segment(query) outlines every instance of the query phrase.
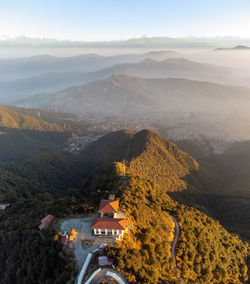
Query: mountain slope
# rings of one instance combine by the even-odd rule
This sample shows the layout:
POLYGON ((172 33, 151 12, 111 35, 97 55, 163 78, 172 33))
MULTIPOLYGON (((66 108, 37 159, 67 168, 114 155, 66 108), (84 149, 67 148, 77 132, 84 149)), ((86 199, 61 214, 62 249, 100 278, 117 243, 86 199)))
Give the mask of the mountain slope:
POLYGON ((73 155, 67 152, 61 152, 50 149, 45 149, 33 159, 18 164, 4 165, 0 166, 0 201, 14 202, 24 197, 34 197, 41 193, 60 194, 64 193, 71 187, 78 185, 86 175, 82 169, 84 163, 73 155))
POLYGON ((105 79, 117 73, 123 73, 134 76, 138 76, 148 78, 164 78, 169 77, 208 81, 231 84, 234 82, 231 70, 221 67, 206 64, 198 63, 181 58, 175 59, 168 59, 160 62, 150 59, 146 59, 138 63, 127 63, 117 64, 110 67, 93 72, 86 73, 82 72, 47 73, 16 81, 6 82, 0 82, 0 93, 2 100, 8 101, 8 102, 24 98, 37 93, 54 92, 70 86, 80 85, 92 81, 105 79))
MULTIPOLYGON (((6 212, 0 216, 0 222, 4 237, 8 235, 11 226, 11 233, 18 237, 23 233, 22 223, 14 221, 19 208, 29 208, 28 218, 25 223, 26 233, 30 236, 42 216, 49 213, 55 214, 59 218, 73 213, 77 206, 81 215, 84 207, 81 202, 87 203, 87 208, 98 204, 101 198, 105 198, 111 193, 120 198, 121 209, 129 216, 131 223, 131 230, 129 235, 125 236, 123 243, 108 248, 107 253, 115 259, 116 268, 122 270, 129 282, 144 283, 176 283, 181 277, 185 282, 204 283, 247 283, 247 265, 248 245, 235 236, 228 233, 219 223, 198 210, 178 203, 170 198, 169 194, 175 192, 203 192, 202 184, 197 179, 196 173, 200 170, 194 158, 182 151, 174 144, 164 139, 155 132, 148 130, 137 132, 122 130, 107 135, 90 145, 77 157, 67 153, 57 153, 53 151, 44 151, 36 159, 17 165, 1 167, 0 186, 2 194, 6 194, 10 190, 9 200, 14 202, 6 212), (181 230, 176 249, 176 269, 171 254, 171 248, 174 231, 174 226, 171 215, 175 216, 180 226, 181 230), (24 197, 25 201, 15 202, 16 195, 24 197), (10 227, 5 224, 11 220, 10 227), (124 164, 126 176, 124 178, 124 164), (39 198, 35 199, 37 193, 39 198)), ((10 260, 9 255, 14 255, 17 251, 13 244, 15 240, 5 237, 3 243, 7 242, 8 246, 4 245, 1 251, 7 257, 2 257, 0 273, 5 279, 9 279, 11 270, 6 263, 10 260), (7 246, 9 254, 5 254, 7 246), (6 268, 5 275, 2 267, 6 268)), ((25 261, 20 260, 13 265, 13 269, 22 271, 22 275, 33 278, 25 261)), ((48 232, 53 231, 51 227, 45 234, 47 242, 54 236, 48 232)), ((30 263, 37 263, 34 255, 30 254, 30 263)), ((22 246, 22 255, 29 250, 26 246, 22 246)), ((35 270, 41 274, 39 265, 35 270)), ((13 274, 11 279, 18 277, 13 274)), ((49 277, 54 280, 53 276, 49 277)))
POLYGON ((103 81, 90 83, 80 86, 70 88, 53 95, 44 96, 35 96, 26 100, 26 103, 33 106, 41 106, 42 99, 42 106, 54 111, 61 111, 82 114, 94 113, 104 115, 111 115, 111 116, 131 114, 138 115, 148 113, 165 113, 169 111, 173 111, 178 113, 187 112, 230 113, 234 110, 234 114, 245 112, 249 112, 250 90, 242 87, 224 86, 213 83, 171 78, 165 79, 147 79, 121 74, 116 74, 111 77, 103 81))
POLYGON ((37 118, 31 117, 25 114, 19 113, 15 111, 12 111, 11 108, 10 108, 6 106, 0 105, 0 127, 10 128, 21 129, 30 130, 43 131, 60 132, 64 132, 64 129, 60 126, 55 124, 49 123, 43 120, 37 118))
POLYGON ((250 242, 250 231, 249 227, 250 217, 250 189, 249 185, 250 181, 249 177, 250 157, 250 145, 249 141, 243 141, 234 143, 230 143, 222 153, 216 154, 210 151, 209 155, 205 154, 201 154, 200 150, 203 151, 204 145, 198 145, 193 141, 181 141, 177 143, 180 148, 191 153, 198 159, 200 167, 198 174, 198 178, 203 181, 205 198, 204 195, 198 194, 195 199, 195 195, 190 195, 186 192, 172 194, 173 198, 189 205, 195 205, 199 204, 198 208, 202 208, 206 207, 210 214, 219 220, 223 226, 233 234, 237 234, 250 242))
POLYGON ((231 235, 214 220, 203 213, 193 208, 179 204, 171 199, 167 193, 178 191, 201 192, 204 190, 199 182, 188 184, 198 178, 193 173, 199 170, 197 162, 190 156, 180 150, 172 143, 164 139, 154 132, 148 130, 144 130, 138 133, 127 131, 121 131, 109 134, 89 146, 82 154, 86 162, 92 161, 92 168, 99 169, 96 173, 89 178, 83 189, 83 193, 87 193, 93 199, 99 199, 105 197, 109 193, 114 193, 120 197, 122 208, 131 219, 131 234, 125 237, 123 243, 108 248, 108 254, 116 259, 116 267, 122 270, 129 281, 140 283, 171 283, 176 281, 181 277, 186 281, 198 283, 216 283, 220 281, 224 283, 244 283, 247 279, 247 272, 246 259, 248 251, 248 246, 236 237, 231 235), (181 232, 176 249, 177 259, 177 270, 174 269, 174 264, 170 252, 173 228, 169 212, 177 218, 181 228, 181 232), (126 177, 122 177, 124 164, 126 164, 126 177))
POLYGON ((37 154, 43 149, 47 147, 61 147, 71 135, 71 133, 58 124, 53 123, 49 123, 41 119, 29 116, 25 114, 14 111, 8 107, 0 105, 0 162, 13 162, 25 160, 37 154))
POLYGON ((16 283, 21 282, 45 284, 46 283, 62 283, 73 282, 76 276, 75 262, 59 242, 53 239, 58 232, 56 225, 58 218, 64 218, 70 214, 79 213, 83 215, 85 211, 83 206, 85 201, 83 196, 78 195, 77 199, 71 198, 69 189, 76 186, 82 179, 81 163, 74 155, 67 153, 62 153, 51 150, 42 151, 39 156, 29 161, 22 163, 5 166, 0 166, 0 203, 7 202, 11 204, 4 210, 0 210, 0 275, 1 283, 16 283), (53 214, 55 217, 54 221, 47 228, 40 232, 38 228, 40 221, 48 214, 53 214))
POLYGON ((249 175, 250 161, 250 141, 244 141, 242 142, 238 142, 233 144, 226 150, 221 154, 214 157, 214 163, 217 167, 218 171, 222 178, 222 182, 220 191, 220 195, 237 196, 245 197, 250 199, 250 179, 249 175))

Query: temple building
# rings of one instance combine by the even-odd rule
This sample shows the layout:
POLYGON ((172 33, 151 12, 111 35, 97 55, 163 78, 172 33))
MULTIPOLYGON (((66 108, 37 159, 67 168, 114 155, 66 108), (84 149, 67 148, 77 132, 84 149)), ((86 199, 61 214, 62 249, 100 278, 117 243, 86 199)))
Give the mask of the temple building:
POLYGON ((124 214, 124 213, 119 210, 119 200, 117 199, 115 200, 114 196, 110 196, 109 199, 104 199, 100 201, 100 205, 97 217, 93 218, 92 223, 91 229, 93 230, 94 235, 105 236, 112 236, 116 238, 116 240, 121 240, 123 237, 124 233, 128 230, 129 226, 129 222, 127 218, 124 214))

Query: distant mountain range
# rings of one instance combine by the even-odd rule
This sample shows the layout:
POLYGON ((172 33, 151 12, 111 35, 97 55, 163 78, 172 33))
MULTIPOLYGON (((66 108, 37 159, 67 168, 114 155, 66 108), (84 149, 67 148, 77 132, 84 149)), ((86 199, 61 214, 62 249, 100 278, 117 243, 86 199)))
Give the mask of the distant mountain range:
POLYGON ((220 153, 230 141, 250 140, 250 121, 249 117, 250 105, 250 89, 236 86, 226 86, 214 83, 176 78, 143 78, 122 74, 115 74, 107 79, 88 83, 80 86, 72 87, 56 93, 36 95, 16 102, 17 105, 46 109, 50 111, 70 113, 76 115, 83 121, 106 131, 110 131, 123 128, 129 128, 137 130, 147 127, 158 131, 166 137, 175 141, 182 139, 198 139, 202 144, 203 136, 213 140, 208 148, 208 153, 213 148, 220 153), (217 140, 223 141, 219 144, 217 140))
POLYGON ((163 61, 156 61, 152 59, 146 59, 137 63, 125 63, 113 65, 113 66, 89 73, 79 72, 47 73, 20 80, 7 82, 0 82, 0 93, 1 101, 9 103, 20 98, 24 98, 35 94, 42 93, 55 92, 71 86, 81 85, 88 82, 105 79, 115 74, 120 73, 148 78, 165 78, 169 77, 180 78, 184 78, 194 80, 209 81, 219 83, 232 84, 235 80, 233 77, 233 73, 230 69, 207 64, 198 63, 181 58, 170 58, 163 61))
POLYGON ((249 50, 250 48, 250 47, 242 45, 237 45, 237 46, 230 48, 216 48, 215 51, 221 51, 230 50, 228 51, 232 50, 234 51, 235 50, 249 50))
MULTIPOLYGON (((115 74, 108 79, 101 81, 92 82, 81 86, 72 87, 60 92, 54 94, 33 96, 18 102, 18 105, 40 108, 41 107, 54 111, 59 111, 80 114, 97 114, 119 116, 126 114, 163 113, 167 111, 187 112, 229 113, 232 111, 237 112, 250 111, 250 90, 242 87, 223 86, 218 84, 208 82, 194 81, 183 79, 172 78, 164 79, 145 79, 124 74, 115 74)), ((141 63, 139 66, 143 64, 146 68, 138 69, 136 67, 135 71, 147 72, 146 66, 149 62, 148 60, 141 63)), ((155 65, 159 67, 158 63, 150 62, 150 66, 155 65)), ((158 75, 160 76, 161 69, 157 68, 154 72, 159 71, 158 75)), ((162 65, 164 71, 165 61, 162 65)), ((172 66, 171 72, 175 71, 172 66)), ((187 72, 183 68, 182 72, 187 72)))
POLYGON ((43 55, 37 56, 20 58, 8 59, 0 59, 0 76, 2 81, 22 79, 32 76, 39 75, 46 73, 55 72, 90 72, 94 71, 111 66, 115 64, 124 63, 136 63, 148 58, 160 61, 165 60, 169 58, 175 58, 180 56, 177 52, 169 50, 158 51, 145 53, 135 54, 124 54, 112 56, 102 56, 95 54, 83 54, 78 56, 68 57, 56 57, 47 55, 43 55))
POLYGON ((234 37, 230 36, 212 37, 197 37, 193 36, 185 37, 181 37, 177 38, 165 36, 161 37, 150 37, 148 36, 136 37, 125 40, 97 41, 91 41, 91 42, 80 40, 70 41, 72 40, 61 40, 50 38, 33 38, 21 35, 22 36, 12 37, 4 36, 0 38, 0 46, 7 47, 7 46, 22 47, 75 47, 73 48, 82 47, 80 48, 98 47, 102 48, 113 47, 120 48, 124 47, 129 48, 171 48, 206 48, 226 46, 244 44, 249 44, 249 39, 247 38, 234 37))

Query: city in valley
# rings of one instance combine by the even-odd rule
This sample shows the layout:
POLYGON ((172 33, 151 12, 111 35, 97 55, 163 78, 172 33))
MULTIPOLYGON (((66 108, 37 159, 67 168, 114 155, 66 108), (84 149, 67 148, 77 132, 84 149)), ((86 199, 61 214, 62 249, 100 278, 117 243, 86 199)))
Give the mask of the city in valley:
POLYGON ((93 1, 39 0, 34 1, 16 0, 0 2, 0 284, 103 284, 120 283, 177 284, 192 283, 217 284, 250 283, 250 33, 250 0, 173 1, 158 0, 134 1, 97 0, 93 1))

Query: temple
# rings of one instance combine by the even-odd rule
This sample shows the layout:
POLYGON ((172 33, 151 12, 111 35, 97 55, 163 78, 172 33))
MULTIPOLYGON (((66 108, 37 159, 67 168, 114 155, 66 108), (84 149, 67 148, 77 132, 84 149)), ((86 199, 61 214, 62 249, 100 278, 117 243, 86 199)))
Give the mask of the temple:
POLYGON ((94 235, 105 236, 112 236, 116 238, 116 240, 121 240, 123 237, 124 233, 128 230, 129 226, 129 222, 127 218, 124 213, 119 210, 119 200, 117 199, 115 200, 114 196, 110 196, 109 199, 104 199, 100 201, 100 205, 97 217, 93 218, 92 223, 91 229, 93 230, 94 235))

